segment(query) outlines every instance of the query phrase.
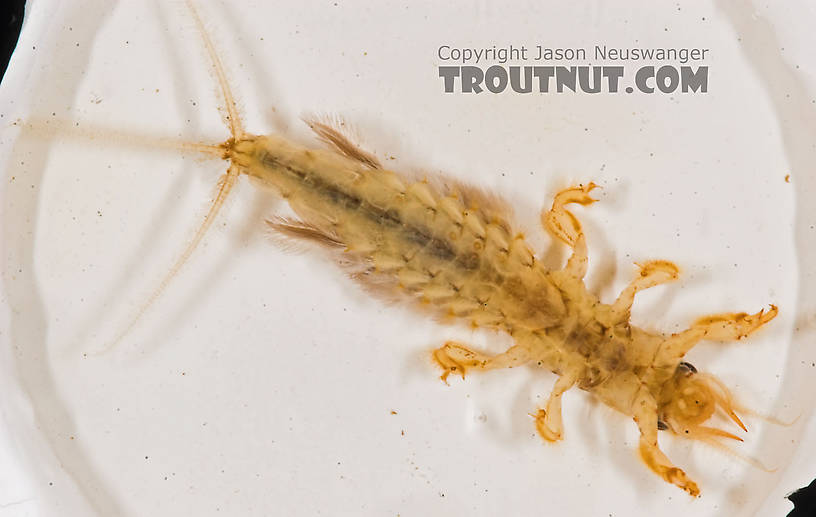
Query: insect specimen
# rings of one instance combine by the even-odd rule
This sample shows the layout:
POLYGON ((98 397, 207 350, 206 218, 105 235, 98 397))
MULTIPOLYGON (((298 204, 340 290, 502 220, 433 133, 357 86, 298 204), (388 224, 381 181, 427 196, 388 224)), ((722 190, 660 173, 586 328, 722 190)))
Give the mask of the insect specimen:
POLYGON ((571 204, 590 205, 595 184, 591 182, 560 191, 541 217, 544 229, 573 252, 562 270, 547 270, 516 229, 508 205, 496 197, 447 178, 412 178, 386 169, 375 156, 361 149, 336 126, 313 118, 306 121, 327 149, 308 148, 276 135, 255 135, 245 132, 221 63, 192 4, 188 3, 210 58, 226 108, 226 120, 232 137, 208 150, 230 162, 210 208, 195 236, 124 334, 157 297, 193 253, 242 174, 286 200, 298 218, 269 218, 268 227, 285 241, 311 244, 333 257, 359 284, 383 300, 399 299, 441 321, 506 332, 516 344, 502 354, 491 356, 451 341, 432 352, 445 380, 452 374, 464 376, 472 372, 534 364, 559 376, 546 404, 535 413, 535 429, 548 442, 562 439, 561 396, 574 386, 587 391, 611 407, 634 419, 640 432, 639 454, 652 472, 696 497, 699 486, 662 453, 658 445, 658 429, 704 441, 737 436, 705 424, 718 409, 745 430, 737 413, 742 410, 719 379, 698 371, 682 359, 701 340, 740 340, 760 328, 778 315, 775 305, 754 314, 730 313, 699 318, 688 330, 671 335, 648 332, 630 324, 631 307, 637 292, 678 278, 679 268, 664 259, 642 263, 638 275, 612 304, 603 303, 583 284, 588 265, 587 241, 579 221, 568 208, 571 204))

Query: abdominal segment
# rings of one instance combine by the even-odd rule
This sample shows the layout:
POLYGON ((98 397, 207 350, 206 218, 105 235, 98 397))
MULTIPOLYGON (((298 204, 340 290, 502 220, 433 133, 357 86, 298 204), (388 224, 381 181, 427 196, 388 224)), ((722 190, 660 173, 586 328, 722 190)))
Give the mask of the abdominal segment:
POLYGON ((473 326, 503 329, 507 331, 543 329, 558 322, 565 310, 561 295, 543 268, 536 262, 522 235, 512 233, 508 210, 488 196, 458 184, 434 184, 425 179, 411 180, 364 162, 324 150, 307 149, 277 137, 255 137, 251 144, 235 146, 242 154, 235 159, 247 173, 285 198, 304 223, 326 236, 323 240, 342 243, 343 251, 337 257, 363 285, 387 297, 410 296, 429 306, 441 318, 464 318, 473 326))

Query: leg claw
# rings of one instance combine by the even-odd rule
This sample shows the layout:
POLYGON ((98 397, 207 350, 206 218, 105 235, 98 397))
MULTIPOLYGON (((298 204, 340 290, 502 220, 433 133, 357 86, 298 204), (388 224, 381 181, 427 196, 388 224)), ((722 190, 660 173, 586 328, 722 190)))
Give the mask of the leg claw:
POLYGON ((690 480, 682 469, 675 467, 668 470, 665 477, 666 481, 680 488, 685 491, 690 495, 694 497, 699 496, 700 491, 698 486, 694 481, 690 480))
POLYGON ((553 443, 563 439, 563 433, 560 431, 553 431, 547 424, 547 412, 543 409, 539 409, 537 414, 531 414, 535 419, 536 428, 540 436, 546 441, 553 443))
POLYGON ((439 378, 447 384, 447 377, 452 373, 454 374, 459 373, 463 379, 465 378, 466 368, 461 362, 451 357, 450 353, 451 345, 447 344, 433 352, 433 358, 437 365, 440 366, 443 372, 439 378))

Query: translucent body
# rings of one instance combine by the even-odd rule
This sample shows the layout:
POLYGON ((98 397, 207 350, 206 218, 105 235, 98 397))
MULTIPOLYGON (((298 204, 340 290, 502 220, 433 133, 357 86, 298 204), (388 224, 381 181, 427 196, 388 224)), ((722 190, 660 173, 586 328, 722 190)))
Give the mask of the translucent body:
POLYGON ((704 440, 716 436, 737 438, 729 433, 701 425, 720 407, 741 426, 728 391, 712 377, 698 376, 681 362, 685 352, 702 339, 739 340, 776 316, 776 308, 753 315, 727 314, 704 317, 688 330, 670 337, 648 332, 629 325, 630 308, 636 291, 678 278, 678 268, 666 260, 642 264, 640 274, 613 304, 605 304, 587 290, 583 282, 587 261, 586 242, 579 222, 564 206, 570 203, 591 204, 592 183, 559 192, 551 209, 541 214, 545 229, 575 250, 563 271, 548 271, 536 260, 521 234, 515 233, 506 204, 455 182, 412 180, 381 168, 373 157, 355 148, 342 134, 328 126, 312 122, 312 126, 334 150, 307 149, 276 136, 246 136, 228 147, 227 157, 242 172, 286 199, 301 220, 269 221, 272 227, 288 238, 311 241, 331 251, 356 280, 382 297, 405 299, 439 319, 507 332, 517 343, 506 352, 492 358, 457 343, 447 343, 433 354, 446 380, 449 374, 534 363, 560 376, 548 402, 536 415, 536 427, 546 441, 561 439, 560 395, 573 386, 589 391, 609 406, 635 419, 642 433, 640 452, 648 466, 666 480, 697 496, 698 487, 657 448, 657 427, 704 440))
POLYGON ((219 147, 230 164, 210 210, 189 245, 123 335, 158 296, 200 242, 238 178, 245 173, 261 188, 270 189, 287 201, 299 219, 270 218, 269 225, 283 239, 312 243, 331 255, 361 285, 383 299, 407 301, 407 305, 446 323, 461 323, 508 333, 516 343, 504 353, 491 357, 459 343, 447 342, 432 354, 446 381, 449 374, 534 364, 559 376, 545 406, 535 413, 535 428, 547 442, 562 439, 561 395, 574 386, 586 390, 611 407, 633 418, 641 432, 639 451, 648 468, 695 497, 700 488, 659 450, 657 439, 658 428, 700 440, 737 436, 703 425, 718 408, 744 429, 735 411, 739 409, 725 387, 712 376, 698 373, 681 360, 700 340, 740 340, 777 316, 776 306, 756 314, 732 313, 703 317, 685 331, 668 336, 644 331, 630 325, 630 311, 636 292, 678 278, 678 267, 661 259, 640 265, 640 273, 611 305, 603 303, 583 284, 588 260, 586 240, 579 222, 566 207, 571 203, 592 204, 593 182, 558 192, 550 209, 542 211, 542 226, 573 251, 563 270, 545 270, 514 225, 506 202, 445 178, 412 178, 384 169, 375 157, 363 151, 330 124, 307 121, 328 149, 310 149, 274 135, 256 136, 244 132, 222 67, 193 6, 189 4, 210 56, 226 104, 226 122, 233 136, 219 147))

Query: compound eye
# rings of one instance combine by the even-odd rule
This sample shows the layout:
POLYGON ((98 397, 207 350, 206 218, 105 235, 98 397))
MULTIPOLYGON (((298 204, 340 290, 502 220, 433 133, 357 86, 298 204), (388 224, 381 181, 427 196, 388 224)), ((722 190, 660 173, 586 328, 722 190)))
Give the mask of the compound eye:
POLYGON ((697 369, 691 363, 687 362, 683 362, 679 363, 678 368, 692 374, 697 373, 697 369))
POLYGON ((658 420, 657 425, 658 430, 667 430, 668 428, 667 424, 665 424, 662 420, 658 420))

